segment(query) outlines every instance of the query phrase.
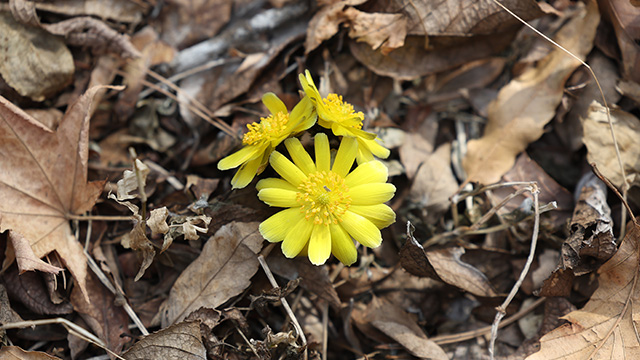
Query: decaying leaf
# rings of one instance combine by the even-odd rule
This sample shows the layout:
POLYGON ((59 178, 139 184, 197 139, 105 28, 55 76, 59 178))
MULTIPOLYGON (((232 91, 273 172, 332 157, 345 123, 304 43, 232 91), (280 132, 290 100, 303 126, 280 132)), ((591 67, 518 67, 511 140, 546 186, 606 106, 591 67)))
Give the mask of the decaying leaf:
MULTIPOLYGON (((583 141, 587 148, 587 158, 590 163, 595 163, 602 174, 620 189, 624 185, 613 143, 606 114, 606 109, 595 100, 591 105, 587 116, 583 121, 584 136, 583 141)), ((611 116, 620 153, 628 182, 632 186, 640 186, 640 165, 637 160, 640 156, 640 148, 637 141, 640 136, 640 120, 635 116, 627 112, 617 109, 610 109, 611 116)))
POLYGON ((136 343, 126 352, 121 356, 127 360, 168 359, 195 360, 207 360, 206 351, 201 339, 200 326, 196 321, 179 323, 149 335, 136 343))
POLYGON ((570 236, 562 245, 560 263, 557 268, 545 282, 540 292, 540 296, 569 296, 574 276, 584 275, 595 270, 604 262, 613 256, 617 249, 612 227, 611 211, 606 201, 607 190, 606 185, 593 174, 589 175, 581 190, 579 199, 574 211, 570 226, 572 232, 570 236))
POLYGON ((637 18, 640 14, 640 7, 634 6, 633 1, 625 0, 608 0, 602 2, 603 10, 611 22, 615 31, 620 53, 622 58, 621 61, 624 77, 632 80, 636 82, 640 81, 640 75, 638 69, 638 65, 640 58, 640 47, 637 42, 640 37, 640 32, 637 25, 637 18))
POLYGON ((640 288, 638 284, 640 257, 640 227, 636 224, 630 223, 625 237, 616 254, 599 269, 598 288, 584 307, 565 316, 568 323, 563 325, 542 337, 540 341, 541 346, 540 351, 528 357, 527 360, 580 359, 631 359, 640 358, 640 343, 637 333, 640 310, 635 304, 640 300, 640 288))
POLYGON ((58 357, 52 356, 46 353, 37 351, 26 351, 16 346, 5 346, 0 349, 0 358, 7 360, 62 360, 58 357))
POLYGON ((75 68, 71 53, 62 40, 36 27, 21 24, 14 20, 8 12, 0 12, 0 59, 0 74, 7 84, 17 91, 21 95, 29 97, 36 101, 41 101, 59 91, 71 83, 75 68))
POLYGON ((449 358, 443 350, 435 343, 429 340, 412 316, 400 308, 381 299, 374 297, 368 306, 365 315, 365 319, 373 326, 400 344, 409 352, 414 356, 424 359, 433 359, 444 360, 449 358))
POLYGON ((479 296, 491 297, 498 296, 485 275, 476 268, 467 263, 463 262, 460 257, 464 253, 464 249, 459 247, 425 251, 425 250, 413 236, 409 230, 407 236, 407 240, 400 251, 400 261, 403 268, 413 275, 424 277, 428 277, 439 280, 479 296))
POLYGON ((305 53, 309 53, 317 47, 324 41, 332 37, 338 32, 340 24, 344 22, 346 18, 343 12, 346 6, 357 6, 367 1, 365 0, 339 0, 323 7, 318 11, 310 21, 307 27, 307 34, 305 42, 305 53))
POLYGON ((138 23, 142 18, 142 13, 144 9, 142 3, 125 0, 115 0, 107 2, 99 0, 55 0, 44 2, 35 2, 35 7, 39 10, 72 16, 77 16, 84 15, 95 16, 104 19, 111 19, 118 22, 133 23, 138 23))
MULTIPOLYGON (((56 131, 46 128, 7 100, 0 96, 0 169, 0 213, 2 217, 0 231, 13 230, 18 232, 28 239, 36 257, 40 258, 55 250, 60 256, 81 289, 85 294, 86 260, 82 247, 72 234, 68 220, 69 216, 81 214, 91 209, 103 189, 104 182, 87 182, 88 150, 88 135, 90 112, 94 95, 102 88, 94 87, 86 92, 79 100, 68 108, 56 131)), ((3 266, 5 269, 13 259, 7 257, 3 266)))
MULTIPOLYGON (((527 70, 500 90, 498 97, 489 106, 489 118, 482 138, 469 141, 467 154, 463 161, 463 165, 469 180, 487 184, 499 181, 500 177, 512 167, 518 154, 542 135, 545 124, 553 118, 556 108, 561 101, 565 83, 569 76, 581 63, 558 48, 554 48, 538 65, 527 70)), ((591 1, 580 11, 576 12, 576 16, 560 29, 554 40, 583 60, 592 47, 599 18, 598 8, 595 1, 591 1)))
POLYGON ((138 190, 139 186, 138 179, 136 175, 136 168, 140 176, 140 183, 143 189, 145 186, 147 177, 150 171, 148 167, 143 162, 138 159, 135 159, 135 163, 134 170, 125 170, 123 173, 123 178, 117 182, 117 189, 116 196, 118 201, 129 200, 139 197, 137 194, 130 194, 134 191, 138 190))
POLYGON ((28 272, 18 275, 16 268, 10 268, 3 276, 7 292, 12 299, 17 299, 30 310, 37 314, 58 315, 69 314, 73 312, 73 308, 69 302, 65 302, 58 304, 53 303, 49 295, 46 287, 40 274, 33 272, 28 272))
POLYGON ((232 297, 237 295, 250 285, 250 279, 257 270, 259 265, 256 255, 262 247, 263 239, 259 232, 257 222, 247 223, 234 222, 220 228, 213 237, 208 240, 198 258, 194 261, 184 270, 171 289, 169 297, 162 307, 161 311, 163 327, 180 321, 194 311, 201 307, 216 308, 232 297))

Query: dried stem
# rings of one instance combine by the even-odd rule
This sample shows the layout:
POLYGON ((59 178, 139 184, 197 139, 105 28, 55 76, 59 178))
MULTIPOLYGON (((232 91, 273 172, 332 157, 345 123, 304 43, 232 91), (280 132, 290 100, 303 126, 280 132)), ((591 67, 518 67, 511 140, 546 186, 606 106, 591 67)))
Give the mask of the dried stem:
POLYGON ((529 255, 525 264, 516 283, 511 290, 504 302, 497 308, 497 312, 491 330, 491 338, 489 347, 489 351, 491 360, 494 360, 494 348, 499 326, 501 320, 506 314, 506 309, 517 293, 525 278, 534 259, 539 231, 540 214, 539 207, 539 200, 538 195, 540 191, 536 183, 532 182, 528 189, 534 197, 534 225, 530 249, 529 255))

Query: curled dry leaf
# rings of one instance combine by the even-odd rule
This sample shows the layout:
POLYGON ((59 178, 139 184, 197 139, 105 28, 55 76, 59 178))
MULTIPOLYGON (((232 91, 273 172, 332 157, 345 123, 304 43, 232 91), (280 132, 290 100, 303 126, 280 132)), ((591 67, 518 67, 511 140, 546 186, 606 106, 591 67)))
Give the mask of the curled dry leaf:
MULTIPOLYGON (((0 169, 0 213, 2 220, 0 231, 15 230, 28 239, 36 257, 40 258, 55 250, 84 293, 87 261, 82 247, 72 234, 68 219, 70 215, 82 214, 92 208, 103 189, 104 182, 87 182, 89 120, 94 94, 105 87, 93 87, 68 108, 56 131, 46 128, 7 100, 0 96, 0 169)), ((3 265, 4 269, 14 259, 7 257, 3 265)))
POLYGON ((140 182, 143 188, 145 187, 147 177, 150 171, 146 164, 139 160, 140 159, 135 159, 135 165, 134 170, 125 170, 123 173, 123 178, 117 182, 117 190, 116 197, 118 201, 129 200, 139 196, 135 194, 131 194, 131 192, 138 190, 139 185, 138 180, 135 169, 137 169, 140 175, 140 182))
POLYGON ((612 227, 613 221, 611 217, 611 211, 606 201, 607 195, 606 185, 594 175, 589 173, 583 186, 571 220, 570 227, 572 232, 570 236, 562 245, 560 263, 557 268, 544 283, 540 293, 541 296, 570 296, 574 276, 584 275, 595 270, 604 262, 610 259, 617 250, 612 227))
POLYGON ((71 81, 75 69, 71 53, 62 40, 36 27, 21 24, 14 20, 8 12, 0 12, 0 59, 0 74, 7 84, 14 89, 21 95, 29 97, 35 101, 42 101, 67 86, 71 81))
POLYGON ((411 354, 422 359, 430 359, 445 360, 449 358, 445 352, 435 343, 428 339, 413 317, 402 309, 393 304, 378 298, 374 297, 368 306, 365 313, 365 318, 371 325, 399 343, 411 354))
MULTIPOLYGON (((620 189, 623 184, 623 180, 612 139, 606 114, 606 109, 595 100, 591 105, 587 116, 583 121, 584 136, 583 141, 587 148, 587 158, 590 163, 595 163, 602 174, 620 189)), ((640 157, 640 148, 637 143, 640 136, 640 120, 630 113, 617 109, 611 109, 610 112, 621 157, 628 181, 631 186, 640 185, 640 165, 637 161, 640 157)))
POLYGON ((493 297, 498 296, 487 278, 481 271, 467 263, 463 262, 460 257, 464 253, 464 249, 459 247, 434 250, 425 250, 409 231, 407 234, 407 240, 400 251, 400 261, 403 268, 413 275, 424 277, 428 277, 442 281, 478 296, 493 297))
POLYGON ((231 298, 239 294, 250 285, 250 279, 257 272, 259 264, 256 255, 262 247, 263 239, 258 230, 258 222, 246 223, 233 222, 220 228, 213 237, 208 240, 198 258, 187 267, 173 285, 168 298, 161 308, 162 326, 164 327, 182 320, 192 312, 201 307, 217 308, 231 298))
POLYGON ((147 221, 147 225, 151 230, 153 236, 160 234, 166 234, 169 230, 169 225, 165 222, 169 214, 168 208, 164 207, 152 210, 150 213, 149 219, 147 221))
POLYGON ((307 34, 305 42, 305 53, 309 53, 320 45, 322 42, 331 38, 338 32, 340 24, 347 20, 344 14, 344 8, 347 6, 353 6, 360 5, 368 0, 340 0, 323 7, 318 11, 310 21, 307 27, 307 34))
POLYGON ((207 360, 205 347, 202 342, 199 323, 195 321, 192 322, 183 322, 159 331, 145 337, 132 346, 129 350, 122 355, 123 359, 130 360, 165 359, 198 360, 207 360))
POLYGON ((638 278, 640 274, 640 226, 631 222, 626 235, 617 253, 599 269, 598 288, 584 307, 565 316, 566 323, 542 337, 540 341, 540 351, 528 357, 527 360, 580 359, 633 359, 640 358, 640 343, 637 333, 640 310, 636 305, 640 299, 640 287, 638 287, 638 278))
POLYGON ((407 27, 406 19, 403 14, 365 13, 349 6, 344 12, 344 16, 350 21, 349 25, 350 27, 349 36, 370 45, 374 50, 380 48, 383 55, 386 55, 393 50, 402 46, 406 37, 407 27))
MULTIPOLYGON (((463 161, 463 166, 468 176, 468 180, 488 184, 499 181, 500 177, 513 166, 516 156, 530 144, 541 136, 546 123, 552 119, 562 98, 565 82, 573 71, 579 66, 580 62, 559 49, 555 49, 535 66, 527 70, 499 91, 498 98, 489 105, 489 118, 482 138, 469 141, 467 154, 463 161)), ((599 17, 598 8, 595 1, 589 1, 586 7, 582 8, 556 35, 555 40, 582 60, 592 48, 599 17)))
POLYGON ((63 270, 63 269, 47 263, 43 261, 35 255, 27 239, 23 236, 15 231, 10 230, 8 235, 10 240, 11 245, 13 248, 15 258, 18 266, 19 272, 21 274, 27 271, 31 271, 38 270, 44 272, 57 274, 59 272, 63 270))
POLYGON ((46 353, 37 351, 26 351, 16 346, 3 346, 0 350, 0 358, 7 360, 62 360, 58 357, 52 356, 46 353))

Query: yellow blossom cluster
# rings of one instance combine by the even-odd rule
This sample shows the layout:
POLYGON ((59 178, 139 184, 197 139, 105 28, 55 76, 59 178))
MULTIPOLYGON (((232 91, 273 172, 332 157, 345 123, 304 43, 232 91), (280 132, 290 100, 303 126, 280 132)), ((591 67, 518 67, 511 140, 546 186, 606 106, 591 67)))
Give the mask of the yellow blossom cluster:
POLYGON ((375 134, 362 130, 364 117, 363 112, 356 112, 351 104, 344 102, 342 96, 333 93, 323 98, 314 83, 310 73, 307 71, 299 76, 305 95, 290 113, 282 101, 273 93, 266 93, 262 100, 272 115, 248 126, 248 131, 243 138, 243 148, 220 161, 217 167, 222 170, 240 167, 232 180, 233 189, 245 187, 270 164, 282 178, 268 178, 260 180, 256 185, 259 199, 271 206, 285 208, 261 223, 259 229, 263 237, 270 242, 282 242, 282 252, 290 258, 306 253, 313 264, 323 265, 332 254, 347 266, 357 261, 357 251, 354 240, 367 247, 375 248, 382 243, 381 229, 395 222, 395 214, 391 208, 384 204, 392 198, 395 192, 395 186, 388 183, 388 168, 374 157, 385 158, 389 157, 389 150, 379 143, 375 134), (314 160, 295 136, 317 123, 342 139, 336 153, 332 157, 328 136, 321 132, 314 136, 314 160), (283 141, 291 160, 274 149, 283 141), (358 165, 352 170, 356 158, 358 165))

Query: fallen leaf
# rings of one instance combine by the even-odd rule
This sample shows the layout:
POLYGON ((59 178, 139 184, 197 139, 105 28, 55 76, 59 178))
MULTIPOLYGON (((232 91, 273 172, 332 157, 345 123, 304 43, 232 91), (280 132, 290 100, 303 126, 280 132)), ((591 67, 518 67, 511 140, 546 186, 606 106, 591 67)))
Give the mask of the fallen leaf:
POLYGON ((73 313, 73 308, 69 302, 64 302, 60 304, 54 304, 51 300, 41 275, 35 272, 29 272, 19 275, 16 269, 12 267, 2 276, 8 293, 12 299, 17 299, 27 308, 33 312, 38 314, 55 315, 61 315, 73 313))
POLYGON ((603 263, 611 258, 617 249, 612 227, 613 221, 611 217, 611 211, 606 201, 607 195, 606 185, 594 175, 590 173, 580 191, 580 195, 574 210, 570 224, 571 234, 567 240, 562 244, 560 263, 548 279, 544 281, 540 296, 570 296, 574 277, 590 273, 596 269, 603 263))
POLYGON ((126 352, 121 356, 127 360, 169 359, 194 360, 207 360, 206 350, 202 342, 199 323, 195 321, 176 324, 147 336, 136 343, 126 352))
POLYGON ((370 45, 374 50, 380 48, 383 55, 385 55, 397 48, 403 46, 407 30, 407 24, 404 14, 366 13, 350 7, 344 11, 344 15, 349 19, 349 28, 350 26, 349 36, 370 45))
MULTIPOLYGON (((461 0, 431 1, 393 0, 374 2, 365 10, 369 11, 394 14, 401 14, 406 18, 407 32, 411 35, 444 36, 457 36, 466 37, 470 35, 486 35, 504 31, 520 24, 516 19, 502 10, 498 5, 491 1, 461 0)), ((544 14, 534 0, 501 0, 503 5, 525 20, 532 20, 544 14)))
POLYGON ((640 30, 637 25, 637 17, 640 16, 640 8, 633 5, 631 1, 625 0, 608 0, 601 3, 603 13, 608 17, 615 31, 620 53, 622 58, 621 62, 625 79, 630 79, 636 82, 640 82, 640 75, 638 69, 638 64, 640 60, 640 47, 637 42, 640 37, 640 30))
POLYGON ((424 162, 420 166, 416 174, 411 187, 409 198, 411 206, 422 209, 427 212, 427 218, 429 222, 434 222, 441 218, 441 215, 450 208, 451 204, 449 198, 458 191, 458 183, 451 167, 451 144, 445 143, 436 149, 433 153, 426 157, 422 158, 424 162))
POLYGON ((142 19, 142 14, 145 9, 140 2, 135 2, 127 0, 115 0, 107 2, 100 0, 55 0, 44 2, 35 2, 35 8, 39 10, 66 15, 70 17, 85 15, 94 16, 104 19, 110 19, 118 22, 131 23, 139 23, 142 19))
POLYGON ((470 37, 438 37, 431 39, 429 49, 424 48, 424 37, 412 36, 407 36, 404 45, 385 55, 383 54, 382 49, 373 50, 370 45, 353 41, 349 42, 350 50, 355 58, 376 74, 390 77, 397 80, 413 80, 423 76, 451 69, 474 60, 485 58, 503 50, 510 44, 515 34, 510 32, 493 35, 481 35, 470 37))
POLYGON ((568 322, 542 337, 540 341, 540 351, 528 357, 527 360, 580 359, 631 359, 640 358, 640 342, 637 335, 638 321, 640 310, 635 304, 640 300, 640 289, 637 285, 640 272, 640 226, 631 222, 627 229, 627 234, 616 254, 599 269, 598 288, 582 309, 570 313, 563 318, 568 322))
POLYGON ((498 296, 493 287, 486 277, 481 271, 469 264, 462 261, 460 257, 464 253, 464 249, 459 247, 426 251, 419 242, 415 239, 410 231, 407 234, 407 240, 400 251, 400 262, 403 268, 413 275, 431 278, 442 281, 478 296, 491 297, 498 296))
MULTIPOLYGON (((5 324, 23 321, 23 319, 15 312, 11 306, 6 289, 1 283, 0 286, 0 323, 5 324)), ((3 342, 6 337, 6 330, 2 329, 0 332, 0 338, 3 342)))
POLYGON ((380 299, 374 297, 368 306, 365 315, 365 319, 373 326, 400 344, 410 353, 414 356, 424 359, 449 359, 445 352, 435 343, 429 340, 417 323, 416 319, 402 309, 392 304, 380 299))
MULTIPOLYGON (((0 174, 0 213, 2 217, 0 231, 15 230, 28 239, 36 257, 40 258, 55 250, 85 295, 85 280, 87 272, 86 259, 82 247, 72 234, 68 220, 71 215, 79 215, 91 209, 102 191, 105 182, 87 182, 89 118, 94 96, 102 87, 95 87, 90 89, 67 110, 56 131, 46 128, 4 98, 0 97, 0 168, 5 169, 0 174)), ((3 268, 7 267, 12 259, 6 258, 3 268)))
POLYGON ((62 360, 58 357, 52 356, 43 352, 35 351, 26 351, 16 346, 3 346, 0 350, 0 358, 7 360, 62 360))
POLYGON ((8 234, 20 274, 25 273, 23 272, 38 270, 44 272, 58 274, 62 269, 47 263, 36 257, 27 239, 23 236, 15 231, 10 230, 8 234))
POLYGON ((97 278, 92 272, 87 278, 87 286, 89 297, 88 302, 79 290, 73 289, 71 293, 70 300, 75 311, 81 315, 84 320, 89 326, 94 334, 98 336, 105 344, 108 349, 119 354, 122 350, 123 346, 129 339, 122 335, 129 332, 128 326, 129 318, 122 306, 116 305, 116 298, 97 278))
POLYGON ((307 54, 319 46, 322 42, 331 38, 338 32, 340 24, 347 20, 343 12, 345 7, 351 5, 353 6, 360 5, 368 0, 340 0, 323 7, 318 11, 309 22, 306 30, 307 34, 305 41, 305 53, 307 54))
POLYGON ((256 272, 259 266, 256 254, 260 251, 264 240, 258 231, 258 222, 244 223, 233 222, 220 228, 207 242, 198 258, 191 263, 182 273, 172 287, 167 300, 161 308, 162 323, 163 327, 180 321, 194 311, 201 307, 215 308, 223 304, 230 298, 239 294, 250 285, 250 279, 256 272))
MULTIPOLYGON (((469 180, 486 184, 494 183, 513 166, 516 156, 542 135, 546 123, 553 118, 557 107, 562 98, 565 83, 570 75, 581 63, 558 48, 554 48, 552 52, 539 62, 537 66, 528 69, 500 90, 497 98, 489 106, 489 118, 482 138, 469 141, 467 154, 463 160, 463 165, 469 180)), ((597 4, 591 0, 587 6, 582 8, 571 20, 558 31, 555 41, 583 60, 592 47, 599 18, 597 4)))
MULTIPOLYGON (((603 176, 611 181, 616 187, 621 188, 623 184, 623 180, 612 139, 605 108, 595 101, 591 105, 587 117, 583 119, 583 126, 584 132, 583 141, 587 148, 587 160, 591 163, 595 163, 603 176)), ((609 109, 614 128, 617 142, 628 182, 632 186, 640 185, 640 165, 637 160, 640 156, 640 149, 637 145, 637 140, 640 135, 640 120, 630 113, 617 109, 609 109)))
POLYGON ((14 20, 8 12, 0 12, 0 59, 0 74, 9 86, 16 90, 20 95, 29 97, 35 101, 42 101, 70 84, 75 70, 72 54, 62 40, 36 27, 21 24, 14 20))

